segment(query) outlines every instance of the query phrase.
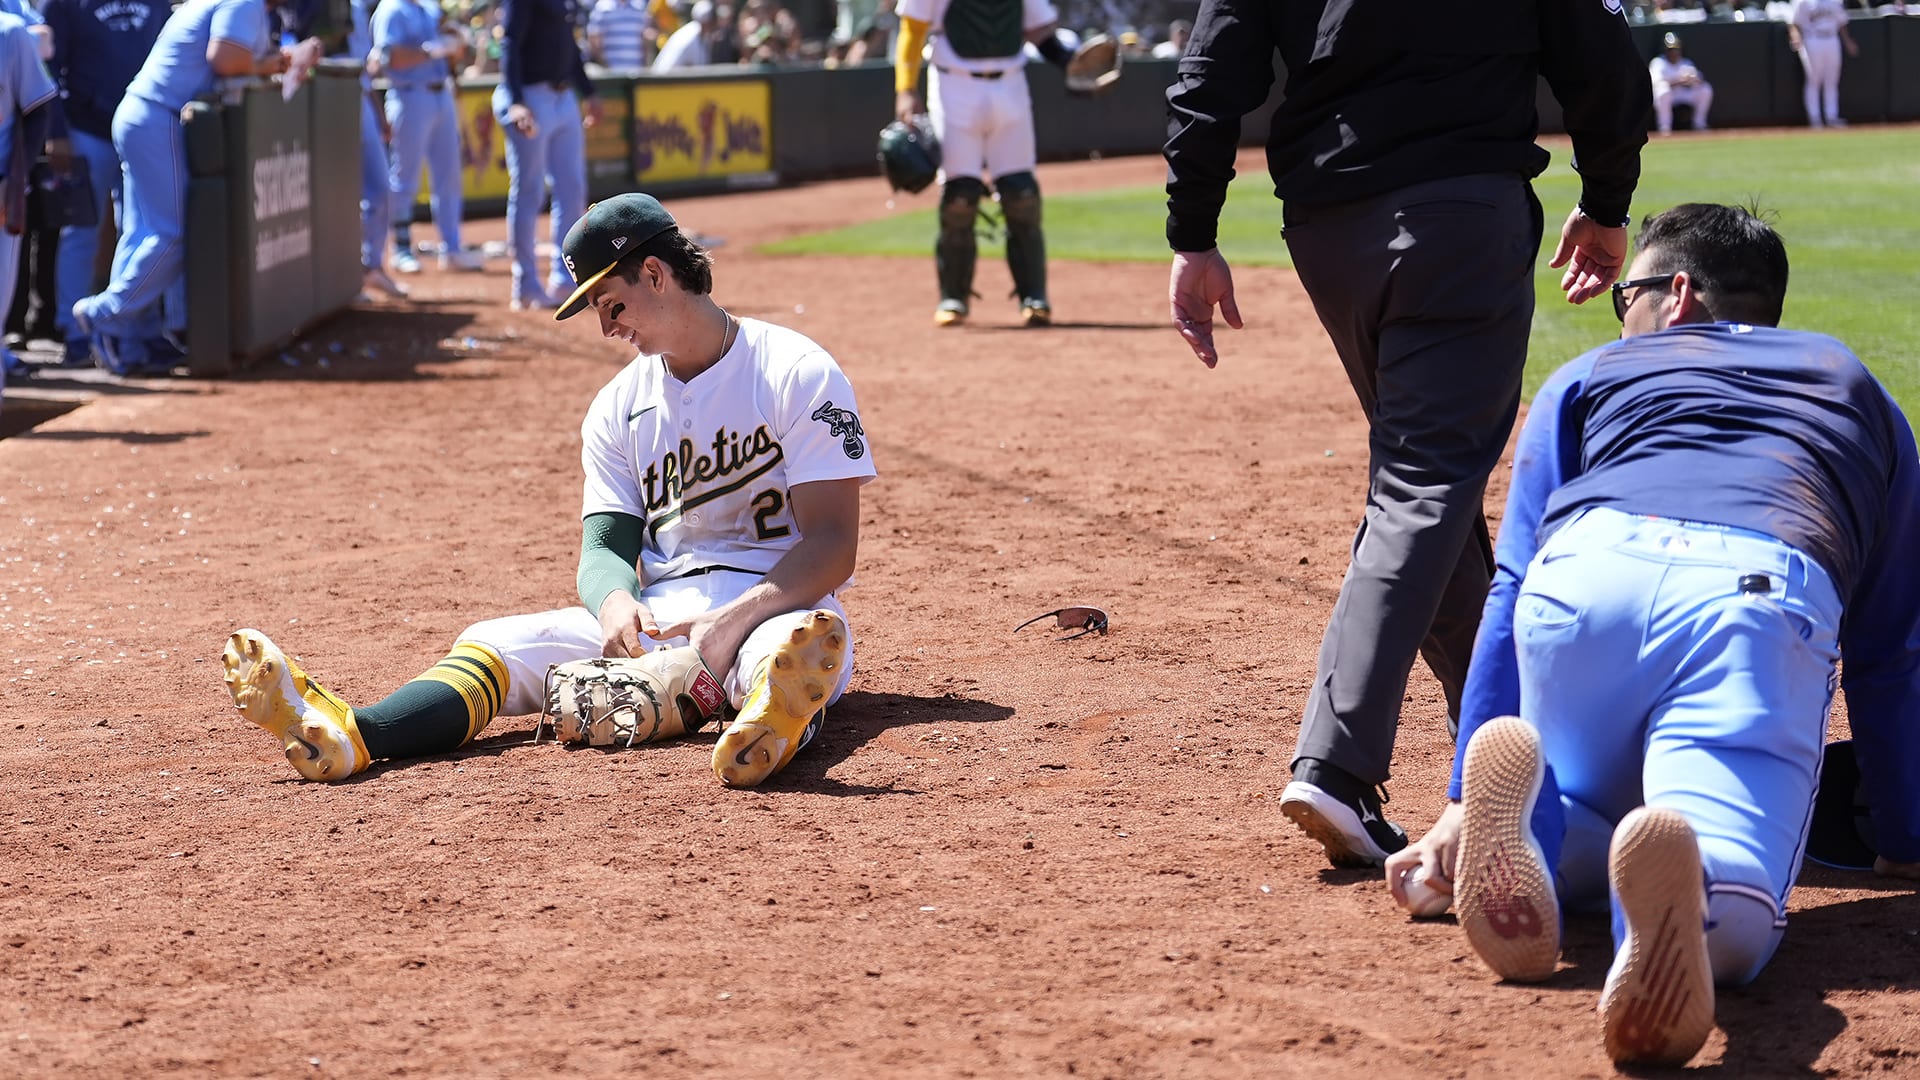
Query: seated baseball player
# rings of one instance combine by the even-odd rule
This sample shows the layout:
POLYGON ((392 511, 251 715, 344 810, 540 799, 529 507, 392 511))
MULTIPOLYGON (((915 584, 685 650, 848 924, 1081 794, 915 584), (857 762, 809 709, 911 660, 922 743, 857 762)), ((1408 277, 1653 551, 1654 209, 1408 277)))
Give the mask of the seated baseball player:
POLYGON ((233 633, 224 653, 225 680, 237 709, 278 738, 295 769, 310 780, 343 780, 379 760, 447 753, 475 738, 496 715, 556 714, 560 736, 599 744, 616 740, 580 728, 618 725, 625 743, 666 738, 697 729, 726 702, 738 712, 713 749, 713 771, 727 786, 752 787, 785 766, 818 730, 824 708, 843 693, 851 676, 852 642, 836 591, 849 582, 856 562, 860 488, 876 475, 850 384, 828 352, 795 331, 730 314, 713 300, 711 259, 651 196, 626 193, 591 207, 564 238, 563 258, 581 284, 555 314, 563 320, 591 307, 603 335, 632 343, 639 355, 599 392, 583 423, 584 523, 578 585, 582 606, 485 621, 466 629, 443 660, 378 703, 352 708, 322 688, 256 629, 233 633), (600 657, 640 658, 610 672, 600 657))
POLYGON ((1840 342, 1821 334, 1778 329, 1789 270, 1784 244, 1770 227, 1743 208, 1688 203, 1647 220, 1626 279, 1613 287, 1623 338, 1561 367, 1536 396, 1519 439, 1492 587, 1472 657, 1448 807, 1425 837, 1386 861, 1394 897, 1412 909, 1421 881, 1451 896, 1471 947, 1498 976, 1517 981, 1543 980, 1557 968, 1562 909, 1611 908, 1616 951, 1599 1004, 1607 1052, 1618 1062, 1684 1063, 1713 1029, 1714 983, 1741 985, 1757 976, 1779 943, 1812 812, 1832 694, 1843 685, 1884 876, 1920 877, 1920 559, 1920 466, 1910 425, 1874 377, 1840 342))
POLYGON ((1681 40, 1677 34, 1668 31, 1663 38, 1663 53, 1649 61, 1657 130, 1662 134, 1671 134, 1675 106, 1690 107, 1693 130, 1706 130, 1713 97, 1713 87, 1704 77, 1694 62, 1683 57, 1681 40))

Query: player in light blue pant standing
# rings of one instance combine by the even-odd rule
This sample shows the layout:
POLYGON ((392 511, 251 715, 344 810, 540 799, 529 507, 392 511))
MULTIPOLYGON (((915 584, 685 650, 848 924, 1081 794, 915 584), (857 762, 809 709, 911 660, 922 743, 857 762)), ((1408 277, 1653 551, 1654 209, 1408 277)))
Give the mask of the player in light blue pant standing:
POLYGON ((1689 203, 1648 220, 1637 242, 1641 252, 1613 292, 1624 339, 1563 366, 1537 394, 1519 440, 1495 573, 1469 670, 1450 806, 1425 838, 1387 860, 1388 884, 1405 905, 1412 874, 1448 884, 1471 947, 1502 978, 1532 982, 1555 972, 1562 908, 1610 907, 1617 951, 1599 1003, 1607 1052, 1616 1062, 1685 1063, 1714 1028, 1714 982, 1741 985, 1758 975, 1779 944, 1813 814, 1832 695, 1843 685, 1883 875, 1920 878, 1920 463, 1910 425, 1877 381, 1842 344, 1824 335, 1777 329, 1789 270, 1784 246, 1772 229, 1744 209, 1689 203))
POLYGON ((479 270, 483 264, 478 254, 465 251, 461 238, 463 199, 459 130, 451 68, 461 49, 447 33, 437 0, 380 0, 372 21, 373 44, 390 83, 384 104, 392 138, 388 187, 395 242, 394 268, 401 273, 417 273, 420 265, 411 244, 410 230, 423 162, 429 170, 431 214, 444 246, 439 262, 442 269, 479 270))
POLYGON ((344 54, 362 65, 361 123, 362 237, 363 292, 383 292, 396 297, 405 297, 407 293, 385 271, 385 252, 391 215, 390 170, 384 135, 384 126, 374 104, 369 65, 375 61, 371 28, 371 0, 351 0, 352 26, 346 39, 344 54))
MULTIPOLYGON (((75 161, 86 170, 101 220, 112 220, 120 230, 122 165, 111 139, 112 118, 128 86, 143 65, 171 12, 165 0, 46 0, 44 13, 55 40, 50 69, 61 88, 75 161)), ((66 361, 69 365, 92 364, 91 345, 72 325, 71 312, 74 302, 94 291, 98 225, 75 225, 62 228, 56 256, 56 323, 66 341, 66 361)), ((136 333, 150 344, 160 335, 159 311, 151 309, 136 333)))
POLYGON ((600 119, 600 107, 573 34, 572 0, 504 0, 500 83, 493 96, 493 108, 506 134, 510 181, 508 227, 513 248, 512 305, 515 309, 556 307, 576 286, 559 253, 565 233, 587 208, 585 131, 600 119), (538 216, 550 182, 551 186, 551 238, 554 250, 543 289, 536 261, 538 216), (583 121, 581 110, 583 100, 588 113, 583 121))
MULTIPOLYGON (((0 11, 0 153, 14 144, 16 123, 27 126, 24 136, 29 145, 43 145, 47 136, 48 106, 56 102, 59 90, 39 57, 39 46, 24 19, 0 11)), ((0 312, 11 306, 19 267, 21 237, 7 228, 0 228, 0 312)), ((6 373, 17 361, 0 343, 0 387, 4 387, 6 373)), ((0 225, 8 224, 4 205, 0 205, 0 225)), ((0 160, 0 180, 6 176, 7 163, 0 160)))
POLYGON ((190 100, 213 89, 218 79, 276 74, 286 70, 291 53, 271 45, 267 0, 189 0, 173 12, 113 115, 113 143, 123 165, 123 230, 116 249, 111 283, 104 292, 79 299, 72 309, 75 330, 91 339, 97 362, 112 373, 130 374, 152 369, 138 330, 147 311, 167 296, 165 315, 171 331, 184 332, 186 316, 184 301, 184 222, 188 176, 181 113, 190 100))

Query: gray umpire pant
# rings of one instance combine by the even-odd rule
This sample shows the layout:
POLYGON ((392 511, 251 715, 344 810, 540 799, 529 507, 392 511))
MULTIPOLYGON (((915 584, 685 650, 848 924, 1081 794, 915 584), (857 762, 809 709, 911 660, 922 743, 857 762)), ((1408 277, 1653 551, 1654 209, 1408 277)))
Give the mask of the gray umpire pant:
POLYGON ((1386 781, 1406 685, 1416 651, 1425 659, 1445 689, 1450 716, 1457 725, 1462 689, 1493 567, 1493 553, 1482 506, 1486 478, 1499 459, 1516 416, 1534 303, 1533 270, 1543 230, 1541 208, 1526 180, 1510 175, 1476 175, 1419 183, 1373 198, 1331 206, 1287 207, 1283 235, 1296 268, 1369 420, 1369 488, 1349 567, 1325 634, 1294 758, 1328 762, 1370 785, 1386 781))

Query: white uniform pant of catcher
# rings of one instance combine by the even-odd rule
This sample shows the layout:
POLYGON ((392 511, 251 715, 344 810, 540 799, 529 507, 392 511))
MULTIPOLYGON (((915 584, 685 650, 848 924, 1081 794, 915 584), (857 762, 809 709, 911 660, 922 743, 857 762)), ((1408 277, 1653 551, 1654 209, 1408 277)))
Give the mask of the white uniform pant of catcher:
POLYGON ((988 180, 1021 172, 1033 172, 1038 165, 1030 92, 1024 71, 1016 69, 994 79, 979 78, 962 71, 933 67, 929 74, 929 116, 941 145, 942 164, 940 181, 963 177, 988 180))
POLYGON ((1821 127, 1824 123, 1830 125, 1841 122, 1838 106, 1839 83, 1842 67, 1842 47, 1837 35, 1823 38, 1805 37, 1798 54, 1805 73, 1803 96, 1805 110, 1813 127, 1821 127))
POLYGON ((1663 86, 1656 89, 1654 101, 1658 131, 1671 132, 1673 108, 1677 106, 1691 107, 1692 112, 1692 128, 1703 131, 1708 125, 1708 114, 1713 98, 1713 91, 1710 84, 1700 83, 1689 86, 1663 86))
MULTIPOLYGON (((545 705, 545 679, 550 668, 556 664, 602 656, 601 629, 596 614, 582 606, 494 619, 475 623, 461 634, 457 641, 485 645, 505 661, 510 681, 499 714, 513 716, 541 713, 545 705)), ((671 625, 732 601, 761 579, 762 574, 716 571, 703 575, 657 583, 643 590, 641 598, 660 626, 671 625)), ((813 607, 772 617, 759 625, 744 641, 732 670, 719 673, 733 708, 741 707, 754 671, 812 610, 825 609, 847 618, 837 598, 830 595, 813 607)), ((848 662, 828 700, 829 706, 844 693, 853 671, 851 640, 848 662)), ((659 642, 658 649, 688 644, 686 637, 659 642)))

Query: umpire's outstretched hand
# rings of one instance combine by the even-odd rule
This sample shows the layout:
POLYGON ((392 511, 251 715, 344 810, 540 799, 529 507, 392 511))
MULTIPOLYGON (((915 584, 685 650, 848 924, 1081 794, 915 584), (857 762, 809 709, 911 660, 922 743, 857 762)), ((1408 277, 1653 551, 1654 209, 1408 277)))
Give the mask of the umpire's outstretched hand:
POLYGON ((1204 252, 1175 252, 1171 268, 1169 294, 1173 324, 1197 357, 1210 369, 1218 363, 1213 337, 1213 312, 1217 303, 1223 320, 1236 331, 1244 326, 1235 301, 1230 268, 1217 247, 1204 252))
POLYGON ((1567 267, 1560 284, 1570 303, 1580 304, 1602 294, 1618 279, 1626 263, 1629 241, 1626 226, 1608 227, 1595 222, 1576 207, 1565 223, 1559 243, 1549 263, 1550 268, 1567 267))

